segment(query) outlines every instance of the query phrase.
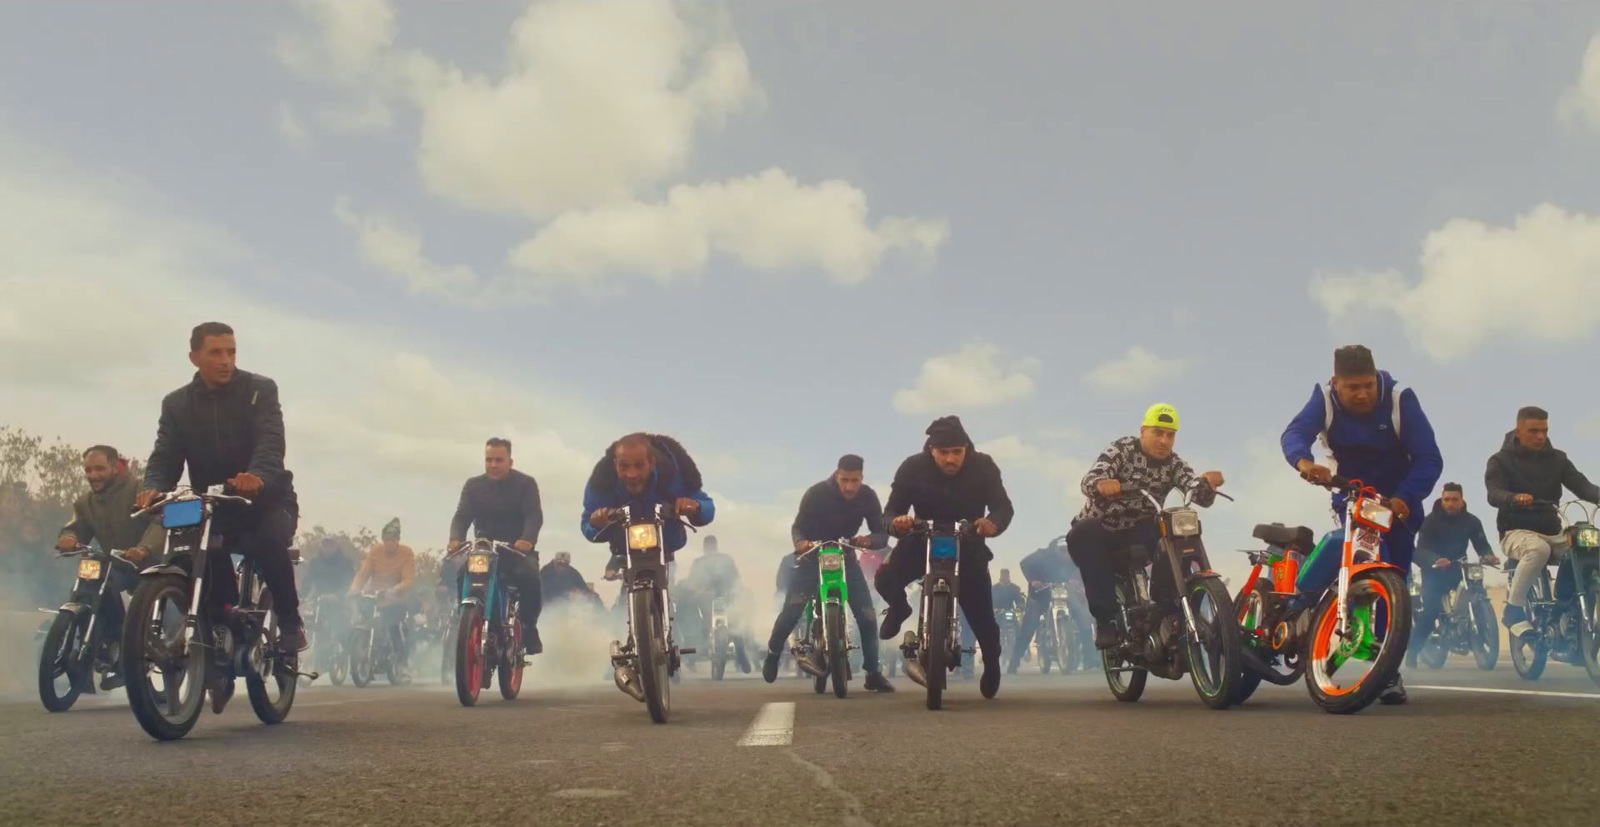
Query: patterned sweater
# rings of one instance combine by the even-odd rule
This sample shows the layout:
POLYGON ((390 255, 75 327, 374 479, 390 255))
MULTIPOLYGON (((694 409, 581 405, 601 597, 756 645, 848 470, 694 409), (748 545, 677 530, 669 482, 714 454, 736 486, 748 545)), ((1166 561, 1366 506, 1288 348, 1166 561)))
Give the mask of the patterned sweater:
POLYGON ((1117 440, 1096 460, 1082 480, 1081 490, 1088 499, 1078 519, 1099 521, 1107 530, 1116 531, 1131 529, 1141 521, 1155 518, 1158 512, 1144 495, 1124 495, 1110 500, 1100 496, 1096 487, 1101 481, 1117 479, 1126 487, 1137 486, 1144 487, 1159 500, 1163 500, 1172 489, 1195 490, 1194 503, 1208 508, 1217 496, 1208 481, 1196 474, 1182 458, 1175 454, 1165 461, 1150 458, 1142 449, 1139 437, 1133 436, 1117 440))

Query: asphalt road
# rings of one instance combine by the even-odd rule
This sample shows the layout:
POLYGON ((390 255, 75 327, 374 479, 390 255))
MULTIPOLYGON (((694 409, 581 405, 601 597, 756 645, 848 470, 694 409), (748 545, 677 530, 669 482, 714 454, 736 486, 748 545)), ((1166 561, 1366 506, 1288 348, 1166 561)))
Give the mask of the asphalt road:
POLYGON ((120 694, 84 698, 72 712, 51 715, 28 697, 0 701, 0 825, 184 823, 225 817, 256 825, 544 824, 981 825, 1027 824, 1252 825, 1490 824, 1593 825, 1600 822, 1599 691, 1578 668, 1553 665, 1544 681, 1525 685, 1506 667, 1484 674, 1458 658, 1449 669, 1409 674, 1412 703, 1341 718, 1316 711, 1301 687, 1266 687, 1243 708, 1215 713, 1200 706, 1189 684, 1155 680, 1137 705, 1114 702, 1099 675, 1008 678, 996 700, 983 701, 973 681, 956 681, 941 712, 927 712, 917 687, 901 677, 897 695, 815 696, 808 681, 784 679, 770 686, 746 675, 717 684, 692 674, 677 688, 673 721, 654 726, 642 707, 593 675, 564 690, 533 686, 511 704, 490 693, 470 710, 440 686, 303 689, 288 723, 270 728, 257 723, 241 690, 222 716, 206 713, 188 740, 162 744, 146 737, 120 694), (1423 687, 1486 688, 1576 695, 1502 694, 1423 687), (116 788, 102 786, 115 777, 139 779, 116 788))

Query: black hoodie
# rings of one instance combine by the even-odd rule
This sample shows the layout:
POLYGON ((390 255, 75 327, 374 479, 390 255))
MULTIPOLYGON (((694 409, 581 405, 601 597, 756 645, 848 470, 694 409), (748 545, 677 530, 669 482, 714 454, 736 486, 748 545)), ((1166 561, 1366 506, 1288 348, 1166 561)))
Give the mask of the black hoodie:
POLYGON ((1516 495, 1527 494, 1538 500, 1558 503, 1563 496, 1563 486, 1585 502, 1600 503, 1600 489, 1579 472, 1565 453, 1548 443, 1544 450, 1534 451, 1524 448, 1516 439, 1515 430, 1506 434, 1501 450, 1489 458, 1485 478, 1488 502, 1498 510, 1497 529, 1502 536, 1511 530, 1530 530, 1547 536, 1559 534, 1561 530, 1560 518, 1552 507, 1517 507, 1511 502, 1516 495))
POLYGON ((1489 556, 1494 553, 1488 542, 1481 522, 1478 517, 1464 509, 1459 513, 1453 515, 1443 508, 1441 499, 1436 499, 1430 512, 1420 528, 1416 547, 1415 562, 1425 570, 1432 567, 1438 559, 1447 559, 1458 562, 1465 560, 1469 543, 1480 557, 1489 556))

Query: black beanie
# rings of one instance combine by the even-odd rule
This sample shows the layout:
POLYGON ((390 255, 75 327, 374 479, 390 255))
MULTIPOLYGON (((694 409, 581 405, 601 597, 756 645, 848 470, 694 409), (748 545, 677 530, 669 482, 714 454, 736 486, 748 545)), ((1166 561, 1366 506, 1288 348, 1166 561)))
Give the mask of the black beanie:
POLYGON ((928 437, 927 446, 933 448, 944 448, 967 447, 971 442, 958 417, 954 416, 947 416, 935 420, 925 432, 928 437))

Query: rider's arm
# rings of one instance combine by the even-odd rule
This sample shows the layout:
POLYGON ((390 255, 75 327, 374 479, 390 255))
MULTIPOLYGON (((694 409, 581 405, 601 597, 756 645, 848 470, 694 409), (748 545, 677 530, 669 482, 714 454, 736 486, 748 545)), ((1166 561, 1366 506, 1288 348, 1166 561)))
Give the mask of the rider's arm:
POLYGON ((284 461, 286 450, 285 431, 277 384, 271 380, 257 376, 255 380, 252 402, 252 422, 255 441, 247 472, 261 479, 265 487, 269 487, 284 474, 284 461))
POLYGON ((181 449, 178 433, 179 428, 174 401, 169 397, 163 400, 155 443, 146 461, 144 489, 166 492, 175 488, 182 474, 185 457, 181 449))
POLYGON ((1113 444, 1103 452, 1091 466, 1081 481, 1080 491, 1088 498, 1099 498, 1098 486, 1101 482, 1118 478, 1123 466, 1123 456, 1117 445, 1113 444))
POLYGON ((1414 513, 1422 509, 1425 497, 1434 490, 1442 473, 1443 461, 1431 424, 1423 411, 1414 390, 1407 388, 1395 402, 1401 406, 1404 446, 1411 460, 1411 470, 1392 494, 1406 501, 1414 513))
POLYGON ((991 459, 989 463, 992 469, 992 474, 985 497, 988 511, 987 517, 997 528, 997 536, 1004 533, 1014 519, 1015 513, 1013 504, 1006 490, 998 464, 991 459))
POLYGON ((93 528, 85 512, 87 501, 87 495, 76 500, 73 507, 73 519, 62 528, 58 535, 58 539, 68 533, 73 534, 79 544, 85 546, 89 545, 95 536, 93 528))
POLYGON ((523 508, 524 524, 520 539, 536 546, 543 522, 541 499, 537 483, 530 475, 524 494, 523 508))
POLYGON ((352 581, 348 590, 349 592, 354 593, 360 592, 371 578, 372 573, 372 564, 373 556, 370 551, 363 557, 363 562, 352 581))
POLYGON ((701 508, 691 517, 686 518, 691 525, 698 527, 702 527, 712 522, 715 516, 715 504, 711 497, 702 489, 686 494, 688 498, 696 501, 701 508))
POLYGON ((1205 508, 1211 506, 1216 501, 1216 492, 1210 484, 1209 480, 1195 473, 1192 467, 1180 457, 1174 456, 1174 480, 1178 487, 1187 492, 1192 492, 1192 499, 1195 504, 1205 508))
POLYGON ((1028 583, 1030 591, 1032 582, 1042 582, 1046 579, 1042 571, 1043 555, 1056 553, 1048 549, 1042 549, 1031 553, 1023 558, 1019 565, 1024 581, 1028 583))
POLYGON ((596 528, 590 521, 590 516, 596 511, 602 508, 610 507, 601 497, 600 492, 592 485, 586 485, 583 500, 583 513, 580 517, 580 529, 583 536, 591 542, 599 543, 608 541, 612 524, 596 528))
POLYGON ((1510 490, 1504 469, 1499 460, 1498 455, 1489 457, 1486 470, 1485 477, 1486 498, 1490 505, 1498 509, 1503 509, 1511 506, 1516 493, 1510 490))
POLYGON ((803 529, 803 525, 812 517, 812 513, 816 508, 816 486, 807 489, 803 496, 791 527, 791 540, 797 547, 800 542, 809 540, 803 529))
POLYGON ((1431 568, 1440 557, 1433 550, 1433 539, 1436 535, 1438 520, 1434 514, 1430 513, 1424 520, 1418 531, 1415 547, 1414 558, 1415 564, 1424 570, 1431 568))
POLYGON ((1592 503, 1600 503, 1600 489, 1578 470, 1569 458, 1563 472, 1562 481, 1563 485, 1581 500, 1592 503))
POLYGON ((1326 403, 1324 399, 1322 385, 1314 386, 1312 395, 1304 407, 1291 421, 1281 435, 1280 444, 1285 458, 1290 466, 1298 469, 1301 460, 1317 462, 1312 453, 1313 445, 1324 429, 1326 417, 1326 403))
POLYGON ((466 532, 473 522, 470 493, 471 479, 463 486, 456 510, 452 518, 449 535, 449 540, 453 542, 464 542, 466 538, 466 532))
POLYGON ((887 547, 888 537, 884 520, 882 507, 875 491, 864 485, 860 496, 863 500, 863 513, 870 539, 868 546, 872 549, 881 549, 887 547))
POLYGON ((416 579, 417 569, 414 551, 408 547, 402 545, 402 562, 399 582, 393 588, 398 592, 404 592, 412 586, 416 579))
POLYGON ((1472 521, 1472 528, 1470 536, 1470 541, 1479 558, 1495 556, 1486 536, 1482 523, 1476 516, 1470 514, 1472 521))

